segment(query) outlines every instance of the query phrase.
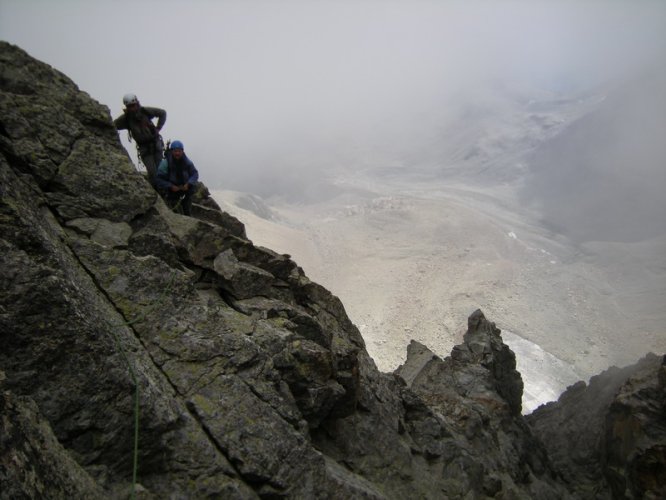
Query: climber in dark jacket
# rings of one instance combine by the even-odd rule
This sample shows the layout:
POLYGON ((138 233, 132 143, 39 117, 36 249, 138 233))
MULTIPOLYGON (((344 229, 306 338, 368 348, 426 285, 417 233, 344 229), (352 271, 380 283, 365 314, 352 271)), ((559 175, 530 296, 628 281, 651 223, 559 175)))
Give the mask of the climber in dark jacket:
POLYGON ((142 162, 146 168, 149 182, 154 186, 157 168, 163 158, 164 148, 160 132, 166 121, 166 111, 159 108, 141 106, 136 95, 127 93, 123 98, 125 109, 123 114, 114 120, 114 124, 117 130, 129 130, 130 138, 136 140, 138 152, 142 162), (155 117, 158 121, 156 125, 152 122, 155 117))
POLYGON ((168 205, 172 208, 177 208, 179 201, 185 215, 191 215, 192 197, 196 191, 198 178, 198 172, 192 161, 188 158, 184 152, 184 147, 182 141, 176 140, 171 143, 170 148, 158 168, 156 181, 157 187, 163 194, 168 205))

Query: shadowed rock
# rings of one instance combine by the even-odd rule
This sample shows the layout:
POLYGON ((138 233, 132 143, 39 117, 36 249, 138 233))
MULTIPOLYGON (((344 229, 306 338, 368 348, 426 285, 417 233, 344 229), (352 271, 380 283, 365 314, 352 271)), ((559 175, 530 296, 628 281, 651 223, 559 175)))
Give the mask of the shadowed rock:
MULTIPOLYGON (((54 436, 50 425, 41 415, 35 403, 29 398, 16 396, 3 390, 0 394, 0 465, 2 490, 0 494, 3 498, 35 498, 47 496, 54 498, 101 498, 104 494, 102 489, 71 456, 54 436)), ((5 375, 0 372, 0 379, 5 375)))
POLYGON ((528 422, 542 438, 553 460, 571 489, 581 497, 644 498, 663 498, 666 494, 666 364, 663 356, 648 355, 636 364, 622 369, 612 368, 590 379, 589 385, 580 382, 568 388, 557 401, 540 407, 528 417, 528 422))

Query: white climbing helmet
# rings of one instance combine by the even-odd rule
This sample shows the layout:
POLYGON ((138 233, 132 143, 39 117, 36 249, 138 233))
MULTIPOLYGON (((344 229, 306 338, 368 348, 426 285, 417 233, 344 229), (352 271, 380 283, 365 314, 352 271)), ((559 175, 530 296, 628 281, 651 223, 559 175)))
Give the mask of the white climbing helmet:
POLYGON ((124 95, 123 100, 124 105, 127 106, 134 104, 138 104, 138 99, 136 95, 134 94, 129 93, 124 95))

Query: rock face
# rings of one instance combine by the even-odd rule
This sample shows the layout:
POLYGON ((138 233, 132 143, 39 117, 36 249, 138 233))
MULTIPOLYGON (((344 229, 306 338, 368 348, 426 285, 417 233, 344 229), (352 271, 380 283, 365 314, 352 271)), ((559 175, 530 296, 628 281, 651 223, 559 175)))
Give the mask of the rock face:
MULTIPOLYGON (((424 346, 414 341, 409 345, 407 360, 396 372, 432 414, 425 423, 419 423, 415 433, 423 442, 427 456, 431 458, 445 456, 447 460, 445 474, 470 487, 477 496, 521 496, 525 494, 531 498, 561 498, 567 496, 567 491, 556 485, 556 476, 550 465, 544 448, 534 437, 521 416, 522 379, 516 369, 515 356, 501 340, 500 331, 477 310, 469 318, 464 343, 455 347, 450 357, 443 360, 436 356, 424 346)), ((467 490, 454 492, 463 497, 467 490)))
POLYGON ((49 424, 40 414, 33 400, 25 397, 17 397, 9 393, 0 393, 0 461, 2 473, 0 477, 2 488, 0 494, 4 498, 98 498, 105 494, 87 472, 75 461, 54 436, 49 424))
MULTIPOLYGON (((522 383, 513 354, 502 342, 499 330, 478 311, 471 316, 465 340, 443 361, 419 344, 410 345, 406 362, 395 374, 380 373, 366 351, 362 337, 335 296, 307 278, 289 257, 252 245, 241 222, 222 212, 202 189, 191 218, 172 213, 132 165, 112 125, 109 110, 79 90, 67 77, 9 44, 0 42, 0 405, 0 498, 124 498, 134 488, 144 498, 566 498, 580 491, 570 479, 584 473, 544 446, 520 413, 522 383), (133 484, 134 440, 138 433, 138 484, 133 484)), ((646 388, 639 406, 628 392, 600 414, 612 419, 610 445, 588 459, 584 467, 603 466, 606 484, 653 488, 663 482, 663 440, 653 419, 663 417, 663 368, 658 383, 648 376, 632 386, 646 388), (662 447, 646 445, 661 438, 662 447), (639 426, 628 415, 640 415, 639 426)), ((564 435, 548 427, 554 443, 564 435)), ((535 429, 548 425, 534 417, 535 429)))
POLYGON ((666 357, 648 355, 636 364, 622 369, 612 368, 592 378, 587 386, 582 382, 573 385, 555 402, 542 406, 526 419, 542 438, 551 457, 569 488, 583 498, 649 498, 658 499, 666 497, 666 357))

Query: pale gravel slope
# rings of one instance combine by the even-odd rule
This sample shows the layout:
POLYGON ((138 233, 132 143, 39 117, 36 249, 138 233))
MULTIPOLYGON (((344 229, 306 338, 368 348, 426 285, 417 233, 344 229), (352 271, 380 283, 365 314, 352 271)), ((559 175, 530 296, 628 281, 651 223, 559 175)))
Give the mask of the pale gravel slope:
MULTIPOLYGON (((359 177, 352 180, 355 187, 363 186, 369 193, 340 196, 323 203, 304 205, 272 204, 276 218, 269 222, 235 206, 236 193, 217 191, 214 195, 224 208, 244 221, 251 241, 291 255, 310 277, 340 297, 351 319, 360 328, 370 353, 382 371, 394 370, 404 359, 410 339, 424 343, 441 356, 447 356, 454 345, 461 342, 467 316, 478 307, 506 333, 505 339, 519 355, 519 368, 526 383, 525 405, 528 410, 553 398, 578 378, 586 379, 613 364, 629 364, 649 350, 666 352, 665 337, 648 325, 631 343, 625 338, 635 316, 617 305, 623 297, 622 281, 610 275, 597 260, 539 228, 530 215, 512 204, 510 191, 411 184, 409 190, 359 177)), ((664 279, 655 278, 654 286, 658 291, 664 279)))

